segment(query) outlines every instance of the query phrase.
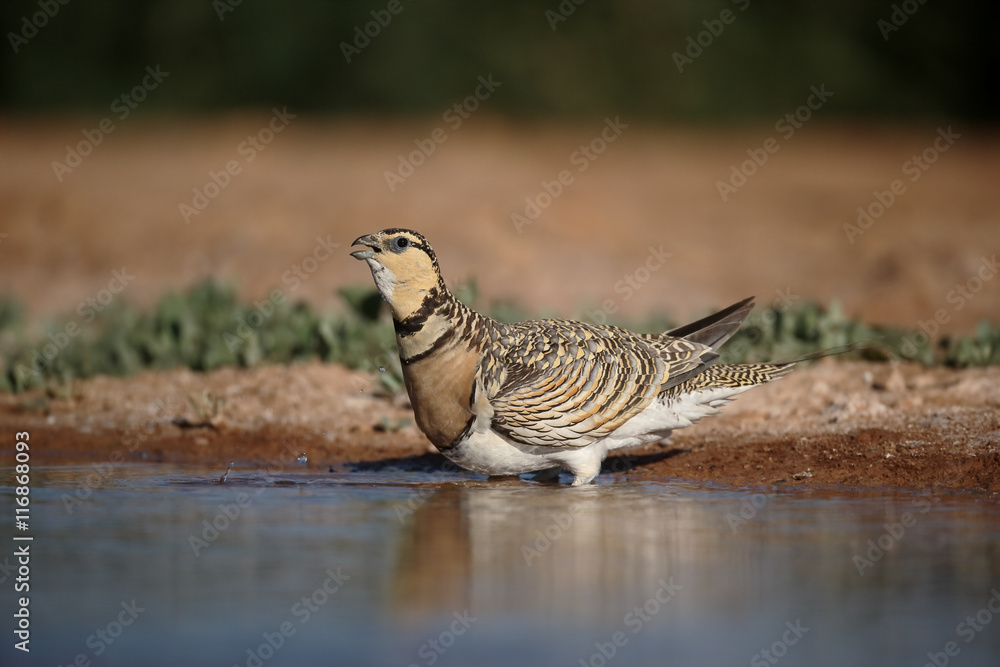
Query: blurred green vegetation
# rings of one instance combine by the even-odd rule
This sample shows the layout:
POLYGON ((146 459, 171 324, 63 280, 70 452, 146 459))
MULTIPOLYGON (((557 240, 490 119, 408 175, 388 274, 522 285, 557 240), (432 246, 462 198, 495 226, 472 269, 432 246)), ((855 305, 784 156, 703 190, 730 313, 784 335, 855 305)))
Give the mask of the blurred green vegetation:
POLYGON ((143 103, 143 112, 288 105, 293 112, 438 114, 475 91, 477 76, 491 74, 503 85, 488 103, 490 111, 514 116, 620 114, 630 119, 776 119, 804 102, 810 86, 824 84, 835 94, 824 111, 828 116, 943 117, 997 120, 1000 96, 992 81, 1000 61, 1000 40, 996 39, 1000 2, 820 0, 674 0, 650 3, 640 0, 509 0, 503 3, 471 3, 458 0, 399 0, 400 14, 387 14, 388 0, 108 0, 96 2, 41 0, 59 10, 24 43, 12 44, 10 36, 32 33, 23 22, 39 13, 39 0, 8 0, 0 5, 0 24, 8 42, 0 52, 0 106, 17 110, 84 110, 107 114, 112 101, 141 82, 145 67, 158 65, 170 75, 143 103), (702 50, 679 72, 674 57, 705 32, 702 50), (728 25, 718 22, 723 9, 735 17, 728 25), (368 23, 372 37, 355 37, 368 23), (896 7, 897 30, 887 30, 896 7), (345 58, 343 43, 357 50, 345 58), (374 11, 386 24, 372 24, 374 11))
MULTIPOLYGON (((391 320, 376 290, 368 286, 341 289, 347 309, 319 314, 302 303, 259 301, 254 305, 240 303, 232 288, 210 280, 184 291, 166 294, 150 313, 125 304, 113 305, 84 327, 73 319, 51 323, 41 337, 29 335, 18 303, 0 299, 0 390, 19 391, 40 386, 56 393, 74 380, 100 374, 127 375, 148 369, 164 369, 181 366, 204 372, 224 365, 249 367, 267 363, 286 363, 317 358, 378 374, 382 387, 396 393, 403 387, 391 320)), ((836 305, 827 310, 812 302, 782 310, 756 311, 723 349, 723 362, 730 363, 790 358, 851 343, 873 341, 878 345, 850 354, 871 359, 910 359, 923 363, 968 366, 1000 363, 1000 329, 984 323, 970 336, 929 341, 921 333, 866 325, 846 317, 836 305)), ((669 318, 660 317, 641 322, 614 322, 637 331, 658 332, 675 326, 669 318)), ((527 319, 529 315, 512 304, 499 304, 487 311, 504 322, 527 319)), ((457 288, 456 295, 467 304, 476 306, 476 289, 474 283, 457 288)))

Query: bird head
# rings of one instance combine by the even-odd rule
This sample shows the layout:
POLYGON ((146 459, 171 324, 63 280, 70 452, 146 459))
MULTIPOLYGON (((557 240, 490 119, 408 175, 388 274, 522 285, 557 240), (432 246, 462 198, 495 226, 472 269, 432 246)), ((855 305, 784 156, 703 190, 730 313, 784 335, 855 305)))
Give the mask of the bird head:
POLYGON ((415 231, 393 228, 362 236, 353 242, 351 246, 362 245, 368 249, 354 251, 350 254, 357 259, 367 261, 377 287, 383 298, 391 306, 395 319, 402 320, 419 310, 426 296, 437 290, 443 294, 446 290, 435 254, 424 237, 415 231))

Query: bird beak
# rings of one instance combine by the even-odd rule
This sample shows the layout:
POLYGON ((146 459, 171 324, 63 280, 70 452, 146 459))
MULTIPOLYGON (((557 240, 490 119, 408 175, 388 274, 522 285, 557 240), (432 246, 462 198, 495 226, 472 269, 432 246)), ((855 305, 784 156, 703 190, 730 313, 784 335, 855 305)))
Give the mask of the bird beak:
POLYGON ((352 244, 352 247, 356 245, 363 245, 372 249, 368 250, 359 250, 349 253, 358 260, 365 260, 372 259, 376 253, 381 251, 379 244, 373 235, 364 235, 355 240, 352 244))

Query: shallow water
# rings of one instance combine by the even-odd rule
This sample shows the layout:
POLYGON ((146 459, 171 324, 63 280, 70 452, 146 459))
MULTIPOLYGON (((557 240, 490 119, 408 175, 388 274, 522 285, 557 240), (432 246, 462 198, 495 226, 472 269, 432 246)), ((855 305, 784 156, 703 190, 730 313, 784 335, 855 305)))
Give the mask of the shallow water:
MULTIPOLYGON (((638 483, 605 474, 590 488, 570 488, 524 482, 492 483, 470 474, 376 472, 328 474, 304 469, 272 475, 237 468, 220 484, 221 471, 153 465, 122 465, 98 475, 92 465, 33 468, 31 499, 31 654, 12 647, 13 575, 0 572, 3 627, 0 661, 3 665, 205 665, 624 665, 902 665, 947 664, 1000 665, 1000 506, 976 497, 838 492, 751 492, 684 483, 638 483)), ((0 473, 4 522, 13 525, 13 476, 9 468, 0 473)), ((6 529, 0 559, 13 560, 12 528, 6 529)))

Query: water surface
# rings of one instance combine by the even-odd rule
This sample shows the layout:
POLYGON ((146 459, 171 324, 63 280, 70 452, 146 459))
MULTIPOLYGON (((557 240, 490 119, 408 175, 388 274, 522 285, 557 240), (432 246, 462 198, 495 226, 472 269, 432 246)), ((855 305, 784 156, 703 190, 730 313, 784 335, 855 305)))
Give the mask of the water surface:
MULTIPOLYGON (((11 577, 1 572, 4 629, 0 660, 3 665, 68 665, 82 659, 94 665, 582 665, 924 665, 934 659, 961 666, 1000 665, 1000 507, 984 498, 893 493, 734 490, 686 483, 633 482, 608 474, 591 487, 571 488, 525 482, 495 483, 462 473, 327 473, 305 469, 273 475, 236 468, 219 484, 222 471, 154 465, 122 465, 98 475, 92 465, 33 468, 31 518, 31 654, 13 649, 11 615, 15 608, 11 577)), ((14 516, 13 472, 2 473, 3 516, 14 516)), ((0 560, 14 554, 9 528, 0 560)))

